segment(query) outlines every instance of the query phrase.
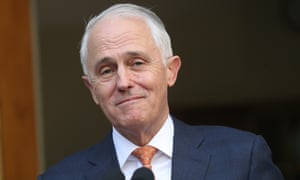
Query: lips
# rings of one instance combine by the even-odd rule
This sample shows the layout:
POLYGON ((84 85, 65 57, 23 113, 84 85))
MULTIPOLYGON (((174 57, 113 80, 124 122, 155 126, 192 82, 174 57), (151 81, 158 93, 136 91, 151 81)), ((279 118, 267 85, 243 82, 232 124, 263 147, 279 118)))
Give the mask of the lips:
POLYGON ((120 101, 119 100, 116 104, 117 106, 120 105, 127 103, 132 102, 136 100, 142 99, 145 97, 143 96, 135 96, 133 97, 125 98, 120 101))

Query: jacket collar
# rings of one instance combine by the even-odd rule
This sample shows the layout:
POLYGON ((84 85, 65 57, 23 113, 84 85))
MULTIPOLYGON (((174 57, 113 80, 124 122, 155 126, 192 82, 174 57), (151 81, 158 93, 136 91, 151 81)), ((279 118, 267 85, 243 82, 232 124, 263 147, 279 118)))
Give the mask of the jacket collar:
POLYGON ((179 180, 186 179, 190 180, 197 179, 204 179, 209 165, 210 159, 210 155, 207 149, 203 145, 205 141, 204 135, 203 135, 197 129, 190 126, 173 118, 174 120, 174 125, 175 129, 174 136, 174 146, 172 164, 172 180, 179 180))
POLYGON ((113 143, 112 137, 112 133, 108 133, 110 134, 105 138, 103 142, 96 145, 92 150, 89 156, 88 157, 88 163, 90 167, 89 168, 86 174, 86 180, 95 180, 100 178, 98 177, 103 177, 106 173, 110 172, 113 170, 120 170, 120 169, 116 155, 115 149, 113 143))

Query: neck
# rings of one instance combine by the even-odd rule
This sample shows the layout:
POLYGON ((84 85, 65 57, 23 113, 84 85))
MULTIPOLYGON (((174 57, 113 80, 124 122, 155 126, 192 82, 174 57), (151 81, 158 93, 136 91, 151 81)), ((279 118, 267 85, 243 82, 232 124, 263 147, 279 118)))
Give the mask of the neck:
POLYGON ((121 134, 125 137, 130 141, 138 146, 142 146, 147 145, 158 132, 161 129, 167 118, 167 116, 161 121, 156 122, 158 123, 153 123, 146 125, 144 124, 140 126, 137 126, 129 128, 116 128, 119 132, 121 134))

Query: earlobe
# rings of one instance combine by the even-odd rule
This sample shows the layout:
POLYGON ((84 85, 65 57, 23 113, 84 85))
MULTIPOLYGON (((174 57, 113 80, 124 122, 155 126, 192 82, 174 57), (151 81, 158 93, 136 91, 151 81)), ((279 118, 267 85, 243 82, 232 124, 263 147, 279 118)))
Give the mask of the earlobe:
POLYGON ((167 69, 168 86, 171 87, 174 85, 177 79, 178 73, 180 69, 181 65, 181 60, 179 56, 173 56, 168 59, 167 69))
POLYGON ((91 84, 87 75, 82 75, 82 77, 81 77, 83 81, 85 86, 89 89, 91 88, 91 84))
POLYGON ((98 105, 99 104, 98 100, 94 91, 94 88, 89 79, 87 75, 83 75, 82 78, 83 81, 85 85, 89 90, 95 103, 98 105))

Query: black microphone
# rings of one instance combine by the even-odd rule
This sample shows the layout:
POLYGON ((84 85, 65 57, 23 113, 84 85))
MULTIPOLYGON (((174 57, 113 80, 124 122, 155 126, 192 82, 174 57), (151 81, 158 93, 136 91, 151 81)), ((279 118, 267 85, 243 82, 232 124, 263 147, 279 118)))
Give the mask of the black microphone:
POLYGON ((134 172, 134 173, 131 180, 154 180, 154 176, 153 172, 150 169, 143 167, 139 168, 134 172))
POLYGON ((120 170, 121 169, 112 169, 108 171, 105 175, 102 180, 125 180, 125 176, 123 174, 120 170))

